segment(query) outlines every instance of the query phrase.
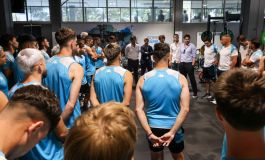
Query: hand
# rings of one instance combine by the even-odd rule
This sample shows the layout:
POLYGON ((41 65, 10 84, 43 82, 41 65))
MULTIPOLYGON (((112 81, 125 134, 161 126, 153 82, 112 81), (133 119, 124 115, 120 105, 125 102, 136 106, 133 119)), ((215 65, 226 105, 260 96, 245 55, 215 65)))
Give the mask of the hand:
POLYGON ((148 135, 148 139, 152 142, 153 146, 154 147, 158 147, 162 145, 163 141, 162 142, 160 138, 156 136, 152 133, 149 137, 148 135))
POLYGON ((169 145, 174 138, 175 134, 173 134, 173 133, 169 131, 170 132, 168 132, 159 138, 163 141, 163 146, 169 146, 169 145))

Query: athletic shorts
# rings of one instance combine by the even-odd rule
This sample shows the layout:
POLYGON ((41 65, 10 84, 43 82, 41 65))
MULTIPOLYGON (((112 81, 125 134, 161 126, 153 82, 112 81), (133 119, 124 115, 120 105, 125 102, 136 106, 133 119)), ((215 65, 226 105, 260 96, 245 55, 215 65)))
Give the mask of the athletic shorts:
POLYGON ((204 67, 203 70, 203 79, 205 79, 207 81, 216 81, 216 70, 214 66, 213 65, 209 67, 204 67))
MULTIPOLYGON (((180 131, 176 133, 176 134, 174 138, 171 142, 168 147, 171 153, 175 153, 176 154, 181 153, 184 149, 184 143, 183 139, 184 129, 181 127, 180 131), (177 141, 180 139, 181 139, 181 141, 177 141)), ((152 132, 155 136, 160 137, 166 133, 170 131, 170 129, 153 128, 151 128, 152 132)), ((154 152, 159 152, 163 151, 164 147, 163 146, 157 147, 153 147, 153 146, 152 142, 148 139, 148 136, 147 138, 149 145, 150 150, 154 152)))

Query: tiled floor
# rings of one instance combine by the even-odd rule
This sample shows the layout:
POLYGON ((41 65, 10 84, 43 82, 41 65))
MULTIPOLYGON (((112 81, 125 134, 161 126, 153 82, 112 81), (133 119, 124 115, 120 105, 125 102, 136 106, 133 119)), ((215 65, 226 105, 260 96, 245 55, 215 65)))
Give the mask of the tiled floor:
MULTIPOLYGON (((185 149, 184 151, 186 160, 219 160, 222 143, 222 140, 224 132, 222 128, 218 122, 215 116, 215 106, 206 100, 199 98, 195 100, 191 99, 190 111, 188 116, 183 126, 185 130, 185 149)), ((150 160, 150 155, 146 139, 145 138, 145 133, 138 123, 138 140, 135 152, 135 160, 150 160)), ((165 153, 165 160, 169 160, 172 159, 169 151, 166 148, 165 153)), ((135 95, 132 99, 131 107, 134 108, 135 95)), ((198 84, 198 88, 201 89, 201 84, 198 84)), ((200 97, 204 92, 199 92, 200 97)))

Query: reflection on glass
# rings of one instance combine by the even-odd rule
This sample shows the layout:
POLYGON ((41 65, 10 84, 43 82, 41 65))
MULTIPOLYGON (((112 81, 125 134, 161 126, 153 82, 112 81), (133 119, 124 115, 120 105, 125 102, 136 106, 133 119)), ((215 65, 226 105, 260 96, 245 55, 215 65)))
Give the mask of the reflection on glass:
POLYGON ((50 20, 49 7, 28 7, 28 21, 48 21, 50 20))
POLYGON ((109 8, 108 11, 108 21, 111 22, 130 22, 130 9, 128 8, 109 8))
POLYGON ((108 7, 129 7, 130 5, 130 0, 108 0, 108 7))
POLYGON ((131 21, 134 22, 151 22, 152 20, 152 10, 147 8, 146 9, 142 8, 138 9, 140 8, 132 8, 132 12, 131 21))
POLYGON ((62 17, 63 19, 61 20, 65 21, 69 21, 72 22, 79 21, 79 22, 83 21, 83 17, 82 8, 69 7, 67 8, 63 7, 65 8, 62 8, 62 17))
POLYGON ((25 6, 25 12, 27 11, 27 15, 26 13, 12 13, 12 17, 13 21, 50 21, 50 15, 49 4, 49 0, 27 0, 26 2, 27 6, 25 6))
POLYGON ((85 13, 85 21, 90 22, 106 22, 107 20, 106 12, 106 8, 86 8, 85 13))
POLYGON ((96 7, 101 8, 102 7, 106 7, 106 0, 84 0, 84 7, 96 7))

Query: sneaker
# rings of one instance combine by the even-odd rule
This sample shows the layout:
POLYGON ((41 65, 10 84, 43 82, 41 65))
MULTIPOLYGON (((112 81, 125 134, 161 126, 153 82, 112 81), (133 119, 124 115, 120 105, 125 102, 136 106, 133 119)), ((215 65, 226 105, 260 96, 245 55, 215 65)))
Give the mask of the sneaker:
POLYGON ((193 95, 192 98, 195 99, 199 97, 197 95, 193 95))
POLYGON ((216 100, 214 99, 210 101, 211 103, 216 104, 217 104, 216 100))

